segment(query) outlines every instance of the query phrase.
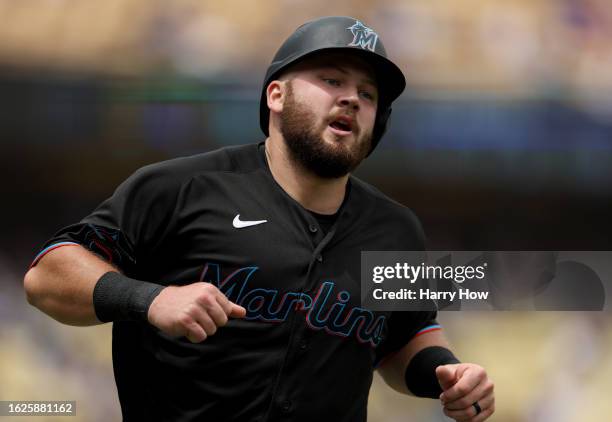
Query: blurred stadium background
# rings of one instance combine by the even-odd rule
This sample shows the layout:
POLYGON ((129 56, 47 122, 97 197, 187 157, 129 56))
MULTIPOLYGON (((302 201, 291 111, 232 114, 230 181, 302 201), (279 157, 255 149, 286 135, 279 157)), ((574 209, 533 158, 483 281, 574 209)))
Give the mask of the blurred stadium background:
MULTIPOLYGON (((22 277, 41 243, 60 227, 83 217, 139 166, 159 160, 264 139, 258 127, 258 96, 265 69, 282 40, 305 20, 324 15, 354 15, 378 31, 392 57, 406 73, 409 85, 395 107, 390 129, 383 142, 357 173, 415 211, 423 221, 431 250, 612 250, 612 6, 608 0, 441 0, 320 1, 272 0, 261 1, 123 0, 0 0, 0 174, 2 182, 0 261, 0 400, 78 400, 76 418, 35 418, 41 421, 107 421, 120 419, 111 365, 110 327, 80 328, 62 326, 27 305, 21 287, 22 277)), ((488 313, 446 312, 440 317, 461 359, 485 365, 497 385, 497 412, 492 420, 503 422, 576 422, 609 420, 612 413, 612 316, 607 313, 488 313)), ((444 421, 437 402, 404 398, 376 379, 370 396, 370 421, 444 421)))

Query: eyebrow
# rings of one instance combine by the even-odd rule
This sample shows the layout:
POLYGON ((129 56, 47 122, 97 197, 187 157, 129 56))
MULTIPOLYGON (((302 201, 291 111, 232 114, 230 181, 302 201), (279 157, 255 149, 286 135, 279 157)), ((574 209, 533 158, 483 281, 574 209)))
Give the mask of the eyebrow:
MULTIPOLYGON (((339 71, 344 74, 348 74, 348 71, 344 68, 336 64, 326 64, 327 67, 335 69, 339 71)), ((376 88, 377 88, 377 84, 376 83, 372 78, 367 77, 361 80, 371 85, 376 88)))

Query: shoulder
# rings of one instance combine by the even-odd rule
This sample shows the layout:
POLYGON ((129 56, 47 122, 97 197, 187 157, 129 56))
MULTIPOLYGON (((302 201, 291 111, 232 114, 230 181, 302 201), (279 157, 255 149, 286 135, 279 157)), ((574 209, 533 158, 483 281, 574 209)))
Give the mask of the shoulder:
POLYGON ((386 195, 378 189, 370 184, 356 177, 351 176, 351 193, 357 197, 358 207, 369 210, 370 219, 381 222, 386 227, 393 227, 395 232, 400 235, 408 235, 412 238, 417 238, 417 244, 422 244, 424 248, 425 237, 420 220, 412 209, 405 205, 400 203, 386 195))
POLYGON ((360 200, 365 200, 371 203, 376 209, 377 213, 383 214, 400 219, 401 219, 414 224, 420 224, 416 214, 408 207, 387 196, 378 189, 370 184, 356 177, 351 176, 352 187, 361 198, 360 200))
POLYGON ((176 158, 151 164, 140 168, 135 172, 143 175, 173 177, 179 179, 191 177, 202 173, 219 171, 220 172, 226 172, 239 171, 243 170, 242 165, 241 158, 247 155, 257 155, 256 144, 250 144, 248 145, 226 147, 215 150, 194 155, 176 158))
POLYGON ((250 144, 238 146, 226 147, 211 151, 194 155, 176 158, 155 163, 144 166, 135 171, 126 181, 128 184, 149 185, 154 185, 161 190, 165 188, 175 188, 185 184, 198 175, 213 172, 236 172, 247 171, 249 167, 247 157, 254 161, 257 157, 257 145, 250 144))

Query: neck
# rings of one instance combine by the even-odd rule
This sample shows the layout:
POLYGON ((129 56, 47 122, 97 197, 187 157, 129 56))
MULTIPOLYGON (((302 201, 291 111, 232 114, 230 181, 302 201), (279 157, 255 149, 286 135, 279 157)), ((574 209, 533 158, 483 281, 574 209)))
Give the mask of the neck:
POLYGON ((333 179, 322 178, 314 174, 293 160, 283 138, 270 136, 265 142, 266 156, 271 173, 275 180, 286 193, 308 210, 323 214, 334 214, 340 207, 344 199, 348 179, 348 175, 333 179))

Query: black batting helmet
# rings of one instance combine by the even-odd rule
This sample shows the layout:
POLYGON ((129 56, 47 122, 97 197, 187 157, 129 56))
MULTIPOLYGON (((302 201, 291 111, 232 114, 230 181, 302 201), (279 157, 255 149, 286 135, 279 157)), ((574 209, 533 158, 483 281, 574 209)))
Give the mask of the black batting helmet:
POLYGON ((274 57, 266 73, 262 90, 260 102, 260 126, 265 135, 269 136, 269 109, 267 105, 266 89, 270 82, 276 79, 287 67, 312 55, 326 51, 343 50, 362 56, 374 69, 377 81, 379 94, 378 109, 372 139, 372 151, 378 143, 385 131, 388 119, 391 113, 391 104, 403 91, 406 84, 404 76, 400 69, 388 58, 384 47, 377 33, 358 20, 350 17, 333 16, 316 19, 308 22, 299 27, 281 46, 274 57))

